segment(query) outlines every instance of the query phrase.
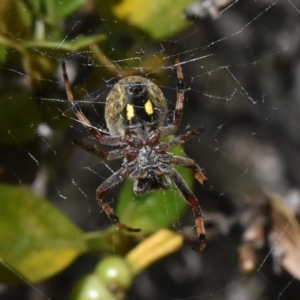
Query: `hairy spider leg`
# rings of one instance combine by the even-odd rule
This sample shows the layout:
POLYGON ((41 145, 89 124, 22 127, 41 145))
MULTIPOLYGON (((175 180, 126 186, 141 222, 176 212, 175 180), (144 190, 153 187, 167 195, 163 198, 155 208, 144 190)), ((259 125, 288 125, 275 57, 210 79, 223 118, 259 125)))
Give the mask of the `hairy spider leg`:
POLYGON ((204 223, 203 218, 203 213, 201 207, 197 198, 196 197, 189 188, 179 173, 174 169, 170 167, 168 167, 169 171, 168 170, 168 175, 172 178, 176 186, 185 200, 191 207, 193 211, 196 225, 198 238, 200 243, 197 249, 194 250, 201 251, 205 248, 206 244, 206 239, 204 223))
POLYGON ((105 159, 108 160, 114 160, 123 158, 123 151, 122 149, 118 149, 107 152, 100 150, 90 145, 88 145, 80 141, 74 140, 73 143, 74 143, 81 148, 86 151, 92 154, 105 159))
POLYGON ((142 230, 129 227, 122 223, 120 221, 117 215, 116 215, 111 207, 103 198, 108 191, 115 186, 121 182, 127 174, 126 169, 122 168, 121 169, 112 175, 107 179, 97 188, 96 193, 97 202, 104 211, 113 224, 119 228, 122 229, 126 230, 130 232, 138 232, 142 230))
POLYGON ((179 145, 183 144, 188 140, 203 133, 205 130, 205 128, 203 127, 195 130, 189 131, 183 134, 176 137, 170 141, 165 143, 169 144, 168 148, 170 148, 179 145))
MULTIPOLYGON (((211 190, 212 189, 212 185, 210 184, 208 180, 202 172, 200 168, 195 162, 194 160, 186 157, 174 156, 173 155, 171 163, 175 164, 176 165, 184 167, 189 168, 193 171, 195 177, 207 190, 211 190)), ((193 130, 179 136, 168 142, 163 143, 164 147, 163 146, 164 151, 165 151, 170 148, 184 143, 189 139, 191 138, 199 135, 205 131, 205 128, 198 128, 200 129, 193 130)))
POLYGON ((72 110, 79 120, 87 130, 99 143, 107 145, 116 146, 121 144, 121 138, 119 137, 114 137, 101 133, 101 129, 97 128, 94 127, 83 113, 80 108, 78 104, 74 100, 73 94, 72 91, 68 77, 66 69, 66 66, 64 61, 62 61, 62 73, 64 81, 64 83, 68 99, 72 110))
POLYGON ((173 42, 172 44, 173 50, 173 54, 175 62, 176 69, 178 81, 177 82, 177 97, 173 122, 173 126, 174 124, 177 129, 179 125, 182 117, 184 102, 184 97, 185 85, 184 78, 182 70, 180 63, 179 57, 177 53, 173 42))
POLYGON ((160 131, 160 137, 162 137, 170 135, 175 132, 178 128, 179 124, 181 120, 183 110, 184 94, 184 89, 185 85, 184 78, 178 54, 176 52, 174 43, 172 43, 174 60, 175 62, 178 81, 177 82, 177 97, 176 104, 173 121, 173 124, 168 125, 163 127, 159 129, 160 131))
POLYGON ((194 177, 206 188, 204 189, 211 190, 212 188, 212 186, 206 177, 202 172, 200 168, 195 162, 194 160, 186 157, 174 156, 173 155, 173 159, 172 163, 179 166, 191 169, 193 171, 194 175, 194 177))

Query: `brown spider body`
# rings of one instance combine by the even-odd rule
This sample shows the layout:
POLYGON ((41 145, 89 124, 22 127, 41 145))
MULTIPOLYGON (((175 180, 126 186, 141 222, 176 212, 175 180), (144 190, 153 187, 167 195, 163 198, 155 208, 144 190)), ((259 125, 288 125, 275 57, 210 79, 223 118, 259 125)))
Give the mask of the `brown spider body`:
POLYGON ((165 154, 160 154, 163 150, 156 129, 165 126, 167 111, 167 102, 163 94, 159 88, 149 80, 140 76, 130 76, 122 79, 112 88, 106 100, 105 117, 108 129, 112 136, 123 136, 126 134, 132 137, 129 143, 125 141, 125 147, 123 151, 124 160, 123 167, 128 170, 129 177, 134 180, 134 192, 138 195, 142 195, 152 190, 162 188, 167 190, 170 186, 170 181, 161 168, 162 158, 165 154))
POLYGON ((111 90, 106 100, 105 117, 110 136, 101 129, 93 127, 74 100, 66 71, 65 62, 62 63, 63 76, 67 94, 73 111, 92 136, 101 144, 120 147, 107 153, 80 142, 75 142, 85 150, 108 160, 123 159, 122 167, 101 184, 96 191, 96 197, 99 204, 114 224, 118 227, 129 231, 136 232, 141 230, 129 227, 122 223, 113 211, 109 204, 103 199, 108 191, 127 177, 131 178, 134 182, 134 192, 138 195, 142 195, 156 189, 168 189, 171 184, 170 179, 172 179, 183 197, 193 210, 200 244, 197 250, 201 250, 206 246, 203 214, 199 202, 180 175, 172 166, 176 165, 192 169, 196 179, 208 189, 212 188, 198 165, 190 158, 175 156, 171 153, 167 152, 169 148, 183 143, 190 138, 201 134, 205 130, 202 128, 188 132, 175 138, 168 142, 162 142, 160 138, 173 134, 178 128, 182 116, 184 97, 184 81, 178 55, 174 52, 178 80, 177 87, 177 100, 172 124, 166 126, 167 108, 167 102, 161 90, 151 81, 140 76, 131 76, 121 79, 111 90))

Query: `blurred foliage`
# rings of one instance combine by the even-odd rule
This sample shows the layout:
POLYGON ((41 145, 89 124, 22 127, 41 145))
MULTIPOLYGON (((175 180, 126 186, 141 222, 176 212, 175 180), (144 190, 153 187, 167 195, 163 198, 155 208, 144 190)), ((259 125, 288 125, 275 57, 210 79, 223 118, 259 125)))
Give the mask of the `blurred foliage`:
POLYGON ((136 276, 158 260, 180 249, 183 243, 183 236, 168 230, 160 230, 140 243, 137 247, 133 248, 125 257, 114 255, 110 255, 99 262, 96 266, 93 273, 89 274, 80 280, 75 286, 72 291, 71 300, 91 300, 93 299, 102 300, 113 299, 111 300, 126 299, 126 294, 133 284, 135 276, 136 276))
POLYGON ((5 94, 0 96, 0 110, 1 114, 0 123, 0 143, 6 144, 23 143, 31 140, 36 137, 36 127, 40 124, 41 120, 41 115, 37 103, 33 101, 28 97, 23 97, 16 92, 16 93, 5 94))
MULTIPOLYGON (((7 268, 12 269, 30 282, 35 282, 43 280, 61 271, 65 268, 79 255, 84 252, 86 247, 82 238, 82 231, 74 225, 61 213, 51 205, 48 201, 36 196, 27 188, 4 185, 0 185, 0 192, 0 256, 2 260, 1 270, 7 268)), ((1 282, 7 282, 8 278, 0 271, 0 278, 1 282)))
MULTIPOLYGON (((24 279, 32 283, 44 280, 62 271, 80 255, 89 251, 107 251, 106 246, 112 238, 116 239, 115 233, 109 229, 108 234, 103 233, 85 234, 73 224, 60 212, 47 201, 40 197, 35 196, 28 188, 24 188, 5 185, 0 185, 0 228, 0 255, 1 259, 0 270, 0 281, 8 283, 24 283, 24 279)), ((131 273, 136 275, 155 261, 175 251, 182 246, 183 236, 167 231, 161 231, 145 241, 128 253, 126 260, 131 271, 127 274, 126 268, 124 269, 122 261, 117 260, 118 268, 122 270, 120 277, 122 289, 128 289, 133 281, 127 275, 131 273)), ((110 274, 105 266, 112 267, 111 263, 103 262, 95 272, 100 274, 100 279, 106 285, 112 280, 116 280, 115 276, 106 279, 106 273, 110 274)), ((88 285, 85 278, 84 285, 78 291, 79 295, 85 294, 88 285)), ((118 250, 118 243, 115 239, 113 245, 110 241, 109 250, 118 250)), ((124 250, 127 238, 121 235, 121 246, 124 250)), ((87 299, 81 296, 75 299, 87 299)))
MULTIPOLYGON (((169 37, 174 34, 187 27, 189 22, 183 18, 183 11, 186 6, 194 2, 194 0, 176 0, 172 1, 166 0, 157 0, 153 1, 143 0, 123 0, 118 2, 111 1, 109 5, 104 5, 104 11, 102 15, 105 18, 115 19, 122 22, 129 24, 141 32, 145 33, 154 39, 158 40, 169 37)), ((100 6, 108 2, 101 0, 97 0, 100 6)), ((117 23, 116 27, 118 27, 117 23)))

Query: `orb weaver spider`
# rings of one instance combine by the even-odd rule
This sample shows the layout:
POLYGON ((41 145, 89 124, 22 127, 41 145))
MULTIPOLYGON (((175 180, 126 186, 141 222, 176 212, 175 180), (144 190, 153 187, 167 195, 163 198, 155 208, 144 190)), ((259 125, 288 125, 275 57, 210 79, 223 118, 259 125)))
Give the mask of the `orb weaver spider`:
POLYGON ((203 127, 178 136, 167 142, 161 142, 161 138, 173 134, 178 128, 183 114, 185 83, 179 57, 173 44, 173 54, 177 75, 177 100, 172 124, 166 125, 167 111, 167 102, 162 92, 152 81, 140 76, 128 76, 118 81, 113 87, 107 97, 105 109, 105 118, 109 133, 100 128, 94 127, 82 112, 78 104, 74 100, 64 61, 62 63, 62 72, 67 96, 72 110, 79 120, 96 141, 103 145, 118 146, 118 149, 107 152, 102 151, 81 142, 75 143, 85 150, 107 160, 124 159, 121 168, 102 183, 96 190, 96 198, 98 203, 112 222, 116 227, 132 232, 137 232, 141 230, 129 227, 121 222, 111 207, 104 199, 105 194, 112 188, 121 182, 126 177, 133 179, 134 183, 134 192, 138 195, 142 195, 155 189, 169 189, 171 184, 170 179, 172 179, 182 196, 191 207, 194 214, 198 237, 200 243, 197 250, 202 251, 206 244, 206 238, 203 217, 203 213, 198 200, 180 175, 172 166, 181 166, 191 169, 196 179, 207 189, 211 189, 212 187, 198 165, 191 158, 176 156, 166 151, 170 148, 185 143, 188 139, 200 135, 204 130, 203 127))

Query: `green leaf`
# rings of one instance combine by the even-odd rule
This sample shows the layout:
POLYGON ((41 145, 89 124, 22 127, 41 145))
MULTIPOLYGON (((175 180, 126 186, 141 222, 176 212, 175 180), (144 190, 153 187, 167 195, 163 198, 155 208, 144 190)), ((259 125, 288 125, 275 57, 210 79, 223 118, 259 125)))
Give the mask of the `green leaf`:
MULTIPOLYGON (((125 183, 121 192, 117 205, 116 210, 122 222, 131 227, 135 228, 139 228, 144 232, 152 232, 162 228, 167 227, 175 223, 188 206, 173 183, 169 190, 156 190, 144 196, 137 196, 133 191, 133 182, 128 180, 125 183)), ((188 185, 191 187, 193 182, 193 176, 191 170, 184 168, 178 168, 179 172, 188 185)), ((177 146, 172 149, 172 153, 179 156, 182 155, 182 147, 177 146)))
POLYGON ((62 1, 52 0, 29 0, 28 2, 31 9, 39 16, 43 16, 47 19, 51 20, 53 23, 57 22, 73 13, 83 5, 89 1, 87 0, 66 0, 62 1))
POLYGON ((74 39, 75 40, 60 42, 62 41, 56 42, 51 42, 44 40, 39 40, 27 42, 25 45, 26 48, 31 48, 35 49, 35 48, 52 50, 51 54, 55 54, 52 52, 62 51, 60 50, 67 51, 76 52, 84 48, 88 47, 92 44, 98 43, 104 41, 106 38, 106 36, 102 34, 94 34, 96 35, 83 36, 79 36, 74 39))
POLYGON ((58 210, 47 201, 42 198, 35 195, 27 188, 7 185, 0 185, 0 256, 3 267, 0 268, 0 281, 5 282, 10 280, 5 269, 11 269, 23 279, 32 283, 41 281, 56 274, 67 267, 71 263, 81 254, 86 251, 86 246, 82 236, 82 231, 72 223, 58 210))
POLYGON ((52 57, 56 57, 58 58, 66 56, 66 51, 69 56, 71 51, 75 53, 78 51, 89 47, 93 44, 104 41, 106 38, 106 36, 102 34, 96 34, 98 35, 82 36, 78 37, 71 41, 65 41, 61 42, 41 40, 30 41, 24 44, 23 49, 27 54, 26 56, 23 56, 23 61, 27 74, 30 74, 31 77, 39 82, 40 78, 44 78, 48 76, 52 76, 57 69, 57 61, 53 60, 52 57), (46 55, 40 55, 41 53, 46 55))
POLYGON ((125 21, 130 24, 149 34, 153 39, 161 39, 173 35, 188 26, 189 22, 182 18, 184 8, 195 1, 193 0, 155 0, 151 1, 147 0, 122 0, 113 5, 112 10, 115 17, 122 21, 125 21))

